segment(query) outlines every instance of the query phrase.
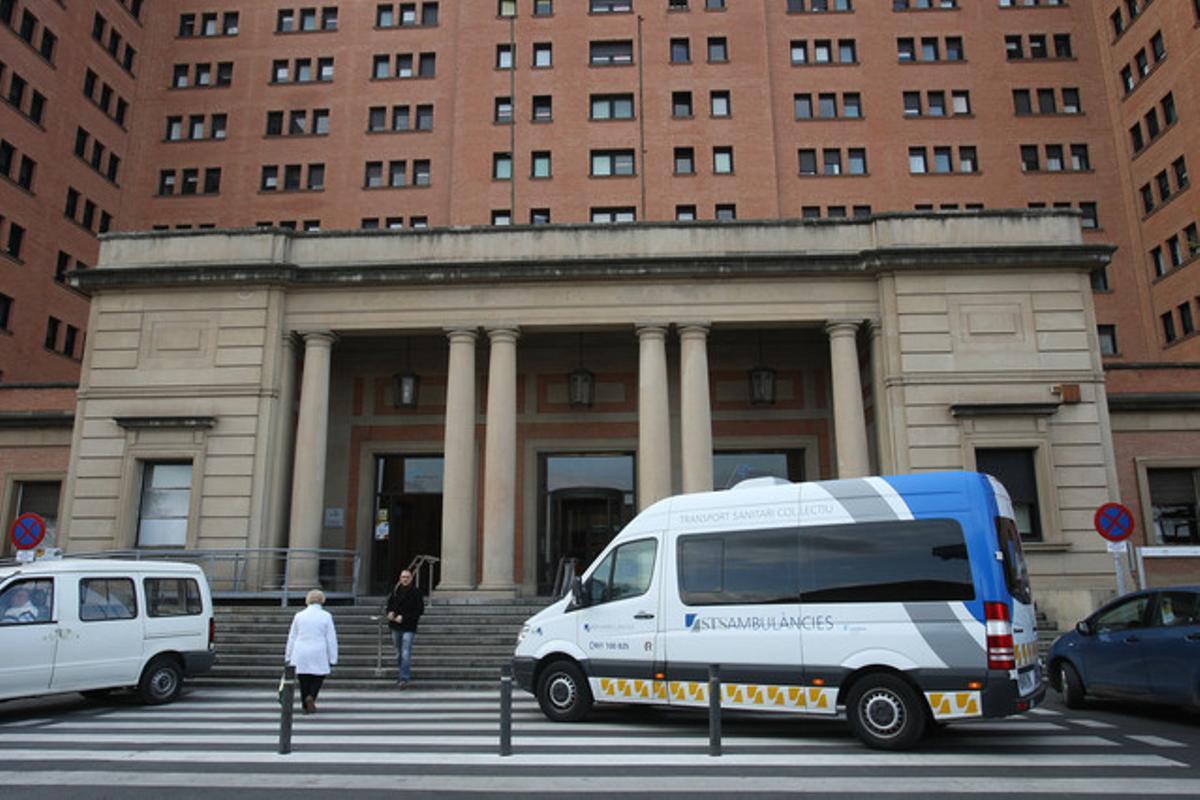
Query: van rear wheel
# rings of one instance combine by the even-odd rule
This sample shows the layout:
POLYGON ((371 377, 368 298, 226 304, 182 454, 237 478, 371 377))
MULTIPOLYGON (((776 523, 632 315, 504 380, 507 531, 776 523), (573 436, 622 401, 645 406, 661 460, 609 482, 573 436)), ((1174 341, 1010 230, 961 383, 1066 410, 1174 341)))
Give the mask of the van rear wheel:
POLYGON ((537 698, 541 709, 548 719, 558 722, 572 722, 582 720, 590 710, 593 700, 586 678, 577 665, 569 661, 562 660, 551 663, 541 674, 537 688, 537 698))
POLYGON ((183 678, 182 670, 176 661, 168 657, 160 656, 153 659, 144 670, 138 685, 138 691, 143 702, 149 705, 165 704, 177 698, 182 688, 183 678))
POLYGON ((929 711, 924 706, 923 701, 907 682, 896 676, 883 673, 864 677, 854 685, 850 692, 846 708, 848 721, 853 732, 868 746, 876 749, 893 750, 909 749, 919 741, 925 729, 929 711))

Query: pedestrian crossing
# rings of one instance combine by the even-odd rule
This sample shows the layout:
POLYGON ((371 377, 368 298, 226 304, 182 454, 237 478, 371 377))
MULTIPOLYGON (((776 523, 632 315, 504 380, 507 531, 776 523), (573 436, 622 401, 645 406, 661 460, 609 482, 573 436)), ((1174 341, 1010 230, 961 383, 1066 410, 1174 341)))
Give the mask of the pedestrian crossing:
POLYGON ((866 750, 839 721, 727 714, 723 722, 722 756, 709 756, 707 719, 702 713, 630 707, 600 709, 584 723, 560 724, 547 721, 532 698, 519 692, 513 699, 512 756, 499 756, 498 692, 340 691, 330 686, 321 694, 318 714, 295 716, 290 755, 278 755, 280 709, 271 690, 192 688, 174 704, 148 708, 120 696, 102 703, 81 701, 55 710, 6 713, 0 705, 0 787, 36 794, 97 786, 133 792, 203 787, 214 792, 300 790, 335 793, 404 790, 420 795, 440 791, 521 795, 530 793, 744 795, 806 792, 877 795, 980 794, 1200 796, 1200 775, 1185 744, 1162 736, 1123 732, 1117 725, 1042 708, 1017 718, 956 724, 932 736, 917 752, 895 753, 866 750))

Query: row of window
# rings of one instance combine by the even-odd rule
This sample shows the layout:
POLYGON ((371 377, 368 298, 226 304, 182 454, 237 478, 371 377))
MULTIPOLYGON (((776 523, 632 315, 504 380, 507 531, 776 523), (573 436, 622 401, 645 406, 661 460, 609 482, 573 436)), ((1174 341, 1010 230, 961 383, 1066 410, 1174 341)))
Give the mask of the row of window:
POLYGON ((75 258, 70 254, 59 249, 57 257, 55 268, 54 280, 59 283, 65 283, 66 275, 73 270, 81 270, 88 269, 89 265, 75 258))
POLYGON ((266 127, 265 136, 284 136, 325 135, 329 134, 330 109, 295 109, 287 112, 285 129, 285 112, 281 110, 267 111, 266 127))
POLYGON ((203 176, 201 180, 201 168, 188 168, 160 170, 157 195, 161 196, 207 194, 215 194, 220 192, 221 169, 216 167, 203 168, 203 176))
POLYGON ((372 161, 366 162, 364 170, 364 188, 400 188, 410 186, 422 187, 431 185, 431 174, 430 161, 426 159, 414 159, 411 163, 411 178, 409 171, 409 164, 408 160, 372 161))
POLYGON ((1193 222, 1186 226, 1181 233, 1175 234, 1167 238, 1163 244, 1157 245, 1150 250, 1150 260, 1155 278, 1165 276, 1171 270, 1176 269, 1200 255, 1200 230, 1197 223, 1193 222))
POLYGON ((332 81, 334 76, 334 57, 320 57, 315 60, 315 72, 314 68, 314 59, 306 57, 292 60, 278 59, 272 62, 270 82, 274 84, 287 83, 301 83, 317 81, 325 82, 332 81))
POLYGON ((99 208, 93 200, 82 196, 78 189, 68 186, 64 210, 64 216, 90 232, 94 234, 104 233, 111 229, 112 217, 110 213, 99 208))
POLYGON ((199 37, 232 36, 237 35, 239 22, 239 11, 227 11, 222 13, 215 12, 183 13, 179 16, 178 36, 182 38, 199 37))
POLYGON ((852 147, 845 150, 845 167, 843 167, 843 156, 841 148, 823 148, 820 152, 820 162, 818 162, 818 151, 814 149, 798 149, 799 165, 799 174, 803 176, 823 175, 827 176, 850 175, 864 175, 868 173, 866 152, 865 148, 856 148, 852 147))
POLYGON ((51 351, 58 352, 70 358, 76 357, 76 351, 80 338, 80 330, 75 326, 68 324, 64 326, 61 320, 52 316, 48 316, 44 342, 44 348, 51 351), (63 334, 60 341, 60 330, 63 334))
POLYGON ((37 162, 24 153, 19 154, 12 143, 0 137, 0 176, 15 183, 21 188, 29 192, 33 192, 33 183, 37 162))
POLYGON ((1019 60, 1032 59, 1039 60, 1052 58, 1061 59, 1068 59, 1073 58, 1070 33, 1051 34, 1048 40, 1047 34, 1007 35, 1004 38, 1006 58, 1010 60, 1019 60))
POLYGON ((415 77, 430 78, 436 76, 436 54, 431 52, 423 52, 418 54, 408 53, 398 53, 393 56, 386 54, 377 54, 373 56, 372 67, 372 79, 379 80, 411 78, 415 77), (417 65, 414 72, 414 60, 417 65))
POLYGON ((1168 92, 1161 99, 1157 106, 1153 106, 1143 115, 1142 119, 1130 127, 1129 131, 1132 148, 1135 154, 1139 153, 1147 146, 1158 138, 1164 130, 1168 128, 1178 120, 1178 114, 1172 92, 1168 92), (1159 118, 1159 107, 1162 112, 1162 123, 1159 118))
POLYGON ((1185 157, 1181 155, 1172 162, 1170 169, 1164 169, 1156 174, 1153 181, 1142 185, 1139 192, 1143 213, 1148 216, 1160 205, 1167 202, 1171 197, 1187 188, 1190 183, 1185 157), (1155 196, 1157 190, 1157 204, 1155 196), (1174 183, 1172 188, 1172 178, 1174 183))
MULTIPOLYGON (((289 230, 302 230, 308 232, 316 231, 320 230, 320 219, 307 219, 302 221, 292 220, 280 220, 278 221, 262 220, 255 222, 255 227, 267 229, 272 228, 277 228, 289 230)), ((200 225, 199 228, 212 227, 212 226, 200 225)))
MULTIPOLYGON (((421 104, 415 106, 415 117, 411 106, 405 104, 390 106, 373 106, 368 109, 368 120, 367 131, 372 132, 422 130, 433 130, 433 104, 421 104)), ((511 104, 509 108, 511 113, 511 104)))
MULTIPOLYGON (((78 617, 81 622, 137 619, 138 613, 134 581, 128 578, 80 578, 79 583, 79 606, 78 617)), ((0 596, 0 607, 3 611, 3 623, 20 625, 53 622, 56 618, 54 611, 54 578, 38 578, 13 581, 0 596)), ((146 578, 143 583, 148 606, 147 617, 164 617, 202 614, 202 602, 198 582, 189 578, 146 578)), ((146 544, 139 539, 139 545, 146 544)))
POLYGON ((25 228, 0 213, 0 254, 6 255, 15 260, 20 261, 25 237, 25 228))
MULTIPOLYGON (((1170 344, 1181 338, 1195 334, 1196 326, 1191 303, 1190 301, 1178 305, 1175 309, 1162 313, 1160 319, 1165 344, 1170 344), (1175 324, 1178 319, 1178 326, 1175 324)), ((1197 304, 1200 308, 1200 298, 1196 298, 1197 304)))
POLYGON ((327 6, 319 9, 312 7, 296 9, 277 9, 275 32, 280 33, 328 31, 336 31, 338 27, 338 8, 334 6, 327 6))
POLYGON ((1090 171, 1091 167, 1088 146, 1082 143, 1074 143, 1069 145, 1049 144, 1043 146, 1024 144, 1019 146, 1022 172, 1054 171, 1090 171), (1045 157, 1044 163, 1040 157, 1043 150, 1045 157))
MULTIPOLYGON (((1122 36, 1141 14, 1142 6, 1148 6, 1153 0, 1125 0, 1118 4, 1109 17, 1112 28, 1114 41, 1122 36)), ((1197 8, 1200 9, 1199 2, 1197 8)))
POLYGON ((1135 54, 1133 62, 1122 67, 1119 74, 1121 87, 1126 95, 1130 94, 1149 74, 1152 68, 1151 57, 1155 66, 1166 57, 1165 41, 1162 32, 1158 31, 1151 38, 1147 46, 1139 49, 1135 54))
POLYGON ((170 88, 180 89, 187 88, 224 87, 232 84, 234 66, 233 62, 219 62, 214 65, 208 62, 191 64, 173 64, 170 88))
POLYGON ((86 68, 82 93, 107 116, 119 125, 123 127, 129 108, 129 104, 127 100, 116 93, 112 86, 101 80, 93 70, 86 68))
POLYGON ((930 158, 930 149, 925 146, 908 148, 909 174, 943 173, 947 174, 956 172, 966 174, 979 172, 979 167, 976 146, 957 146, 957 168, 955 164, 955 147, 947 145, 932 147, 932 158, 930 158))
POLYGON ((949 106, 947 102, 946 92, 941 90, 929 90, 924 93, 917 91, 905 91, 902 96, 903 106, 904 116, 959 116, 972 114, 969 91, 963 90, 950 91, 949 106))
MULTIPOLYGON (((404 216, 390 216, 385 218, 375 217, 367 217, 361 219, 360 228, 368 230, 383 229, 400 229, 404 227, 404 216)), ((410 216, 408 223, 411 229, 424 229, 428 227, 428 218, 424 216, 410 216)))
POLYGON ((74 149, 75 155, 86 163, 96 172, 115 184, 118 182, 118 173, 121 162, 121 158, 114 153, 88 131, 82 127, 77 127, 74 149))
POLYGON ((414 2, 401 2, 397 4, 392 3, 380 4, 376 6, 376 27, 382 28, 419 26, 426 27, 437 26, 439 7, 438 2, 422 2, 418 13, 418 4, 414 2))
POLYGON ((311 163, 306 165, 296 164, 276 165, 262 165, 260 179, 260 191, 318 191, 324 189, 325 167, 324 163, 311 163), (280 182, 282 174, 282 185, 280 182))
MULTIPOLYGON (((1068 201, 1055 201, 1049 204, 1041 201, 1031 201, 1026 206, 1031 209, 1069 209, 1075 207, 1082 213, 1081 227, 1085 229, 1099 229, 1098 203, 1089 201, 1082 201, 1075 205, 1068 201)), ((1093 287, 1099 289, 1107 289, 1107 285, 1093 287)))
MULTIPOLYGON (((857 48, 855 39, 818 39, 811 41, 811 48, 809 40, 790 40, 790 61, 792 65, 823 64, 857 64, 857 48)), ((936 38, 934 42, 936 47, 936 38)))
POLYGON ((1035 89, 1012 89, 1014 112, 1018 115, 1077 114, 1082 113, 1079 89, 1074 87, 1062 87, 1056 91, 1052 86, 1035 89))
POLYGON ((93 20, 92 37, 126 72, 133 76, 136 51, 127 41, 123 41, 121 33, 100 13, 96 12, 93 20))
POLYGON ((36 124, 40 125, 44 116, 47 99, 43 94, 35 89, 30 89, 26 80, 17 72, 9 70, 4 62, 0 61, 0 91, 3 97, 11 106, 28 119, 36 124), (7 86, 4 85, 7 77, 7 86))
POLYGON ((223 113, 215 113, 210 115, 194 114, 184 117, 180 115, 174 115, 166 117, 166 129, 164 135, 165 141, 200 140, 212 139, 216 140, 225 139, 227 135, 227 115, 223 113))
POLYGON ((19 22, 16 18, 16 0, 0 0, 0 23, 7 27, 32 48, 48 63, 53 64, 58 37, 27 8, 22 8, 19 22))

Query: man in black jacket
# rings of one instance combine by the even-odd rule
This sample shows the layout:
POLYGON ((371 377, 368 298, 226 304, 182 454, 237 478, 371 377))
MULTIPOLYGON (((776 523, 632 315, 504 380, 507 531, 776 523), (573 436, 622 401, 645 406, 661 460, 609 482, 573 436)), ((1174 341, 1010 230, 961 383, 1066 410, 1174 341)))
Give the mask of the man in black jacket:
POLYGON ((387 607, 387 618, 396 650, 399 671, 398 684, 400 689, 406 688, 411 680, 411 653, 413 641, 420 617, 424 610, 424 602, 420 590, 414 586, 411 572, 404 570, 400 573, 398 581, 389 597, 387 607))

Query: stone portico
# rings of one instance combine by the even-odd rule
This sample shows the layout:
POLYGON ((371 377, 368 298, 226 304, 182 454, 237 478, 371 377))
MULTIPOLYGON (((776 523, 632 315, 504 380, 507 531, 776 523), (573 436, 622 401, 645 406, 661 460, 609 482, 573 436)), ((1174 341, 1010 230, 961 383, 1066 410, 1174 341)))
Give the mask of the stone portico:
POLYGON ((145 546, 149 465, 189 465, 190 485, 173 487, 186 509, 160 528, 182 548, 336 547, 359 552, 368 573, 387 576, 417 548, 438 550, 440 592, 485 595, 537 595, 559 557, 588 554, 638 509, 670 494, 721 488, 725 469, 771 462, 794 480, 975 467, 980 450, 1029 455, 1036 536, 1027 546, 1039 601, 1051 614, 1074 620, 1112 587, 1112 560, 1091 528, 1091 511, 1118 493, 1088 273, 1108 260, 1109 248, 1083 245, 1075 215, 1043 212, 988 212, 968 215, 879 215, 868 220, 306 233, 254 230, 109 235, 98 266, 73 279, 94 297, 59 538, 73 551, 145 546), (753 402, 746 373, 758 365, 774 370, 774 402, 753 402), (591 405, 570 403, 566 376, 583 367, 594 377, 591 405), (406 407, 394 396, 394 376, 403 370, 420 377, 419 401, 406 407))

